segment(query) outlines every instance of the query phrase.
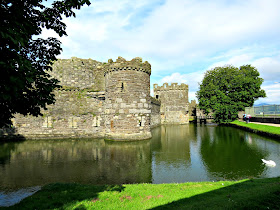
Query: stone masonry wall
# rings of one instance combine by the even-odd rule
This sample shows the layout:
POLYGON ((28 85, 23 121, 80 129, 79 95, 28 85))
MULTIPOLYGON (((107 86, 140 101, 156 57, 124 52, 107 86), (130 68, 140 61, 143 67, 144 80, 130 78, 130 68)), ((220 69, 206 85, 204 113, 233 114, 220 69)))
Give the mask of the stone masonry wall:
POLYGON ((150 125, 151 111, 150 88, 150 77, 151 67, 148 62, 142 63, 142 58, 137 58, 127 61, 120 57, 114 62, 110 59, 105 70, 105 85, 106 89, 105 94, 105 138, 122 140, 143 139, 147 139, 151 137, 150 125))
POLYGON ((73 91, 57 90, 55 91, 56 99, 56 104, 48 106, 48 110, 42 111, 43 115, 38 117, 30 116, 25 116, 17 114, 13 120, 13 124, 18 133, 28 138, 57 138, 100 137, 104 137, 104 126, 103 128, 104 120, 104 92, 98 93, 94 92, 71 90, 73 91))
POLYGON ((27 138, 56 138, 89 137, 104 137, 104 108, 105 94, 104 63, 89 59, 82 59, 73 57, 70 59, 59 59, 53 63, 53 71, 48 72, 54 77, 60 81, 59 83, 63 88, 54 91, 56 100, 55 104, 47 106, 48 110, 42 110, 43 116, 36 117, 32 116, 24 116, 17 114, 13 120, 13 125, 17 134, 20 134, 27 138))
POLYGON ((137 57, 128 62, 120 56, 114 63, 110 58, 107 64, 90 59, 82 59, 73 57, 70 59, 60 59, 53 64, 53 71, 49 73, 59 80, 62 87, 54 91, 56 101, 54 105, 49 105, 47 110, 42 110, 43 116, 38 117, 16 114, 13 120, 13 128, 0 129, 0 137, 12 134, 20 134, 27 138, 66 138, 97 137, 120 140, 132 140, 147 139, 151 137, 151 128, 161 124, 184 124, 189 122, 188 113, 188 85, 173 83, 170 86, 166 83, 161 87, 156 84, 154 86, 155 99, 150 96, 150 82, 151 66, 147 61, 143 62, 141 58, 137 57))
POLYGON ((61 82, 59 84, 65 88, 71 89, 75 88, 82 89, 88 89, 98 91, 104 91, 105 89, 104 69, 103 68, 104 63, 100 62, 90 59, 82 59, 74 57, 70 59, 57 59, 52 66, 54 71, 48 72, 53 76, 61 82))
POLYGON ((159 86, 156 84, 153 85, 155 98, 159 99, 161 102, 161 106, 160 110, 161 114, 161 123, 164 124, 185 124, 189 122, 188 103, 189 105, 188 98, 188 85, 184 84, 178 85, 178 83, 173 83, 169 86, 168 83, 164 83, 163 86, 159 86))
POLYGON ((155 127, 161 124, 161 120, 160 107, 161 104, 159 100, 153 97, 151 97, 151 128, 155 127))

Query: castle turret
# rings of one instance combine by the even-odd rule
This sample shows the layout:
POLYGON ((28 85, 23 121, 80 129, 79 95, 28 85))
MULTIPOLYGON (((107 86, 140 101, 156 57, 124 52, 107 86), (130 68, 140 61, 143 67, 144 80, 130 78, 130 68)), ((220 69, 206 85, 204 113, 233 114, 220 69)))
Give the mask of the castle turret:
POLYGON ((164 124, 184 124, 189 123, 189 112, 188 108, 189 104, 188 99, 188 85, 184 84, 178 85, 178 83, 171 83, 171 85, 168 85, 168 83, 164 83, 163 86, 158 86, 158 84, 153 84, 155 98, 159 99, 161 102, 161 106, 160 110, 161 114, 161 123, 164 124))
POLYGON ((108 59, 108 64, 105 65, 105 73, 104 71, 105 79, 105 139, 128 140, 138 140, 151 138, 150 123, 151 114, 150 83, 151 66, 147 61, 143 63, 141 58, 135 58, 130 61, 126 61, 123 57, 119 57, 114 63, 112 59, 108 59))

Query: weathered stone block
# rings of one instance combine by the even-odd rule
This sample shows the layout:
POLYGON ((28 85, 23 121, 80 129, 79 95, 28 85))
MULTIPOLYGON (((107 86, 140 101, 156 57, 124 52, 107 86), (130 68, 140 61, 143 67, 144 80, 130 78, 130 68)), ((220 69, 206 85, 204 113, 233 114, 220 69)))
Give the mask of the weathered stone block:
POLYGON ((122 101, 122 98, 116 98, 116 102, 119 103, 123 102, 122 101))
POLYGON ((138 108, 143 108, 143 103, 138 103, 138 108))

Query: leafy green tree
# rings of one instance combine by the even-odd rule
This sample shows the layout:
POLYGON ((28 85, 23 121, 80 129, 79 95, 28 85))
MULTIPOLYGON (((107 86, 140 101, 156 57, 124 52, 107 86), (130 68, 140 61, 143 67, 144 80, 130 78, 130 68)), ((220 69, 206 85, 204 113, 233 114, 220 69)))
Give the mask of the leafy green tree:
POLYGON ((66 35, 66 26, 62 19, 64 17, 68 17, 75 16, 74 9, 79 9, 85 4, 90 5, 90 0, 66 0, 54 1, 50 7, 45 7, 42 0, 1 0, 0 15, 0 67, 1 71, 0 80, 0 127, 10 124, 10 120, 14 113, 20 113, 25 115, 30 114, 36 116, 41 115, 41 108, 46 109, 46 105, 54 103, 54 94, 51 93, 55 88, 59 87, 58 80, 51 78, 48 72, 52 70, 51 64, 61 52, 60 41, 54 38, 41 39, 33 37, 41 34, 43 28, 54 30, 60 37, 66 35))
POLYGON ((261 97, 266 97, 265 91, 261 89, 261 85, 263 81, 263 79, 259 77, 259 73, 257 69, 250 65, 244 65, 239 68, 232 66, 217 67, 213 69, 206 72, 198 90, 196 94, 199 102, 199 106, 207 115, 211 110, 213 113, 215 122, 220 123, 225 123, 230 122, 234 120, 238 117, 238 111, 242 111, 247 107, 253 106, 255 100, 261 97))

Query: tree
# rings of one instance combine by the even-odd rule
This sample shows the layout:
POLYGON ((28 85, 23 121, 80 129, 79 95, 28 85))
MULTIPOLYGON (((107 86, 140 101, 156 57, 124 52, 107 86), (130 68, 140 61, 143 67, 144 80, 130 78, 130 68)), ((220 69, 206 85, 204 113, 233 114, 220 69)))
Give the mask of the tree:
POLYGON ((198 90, 196 94, 199 102, 199 106, 207 115, 211 110, 213 113, 215 122, 220 123, 225 123, 230 122, 234 120, 238 117, 238 111, 244 111, 245 107, 253 106, 255 100, 261 97, 266 97, 265 91, 261 89, 261 85, 263 81, 263 79, 259 77, 259 73, 257 69, 250 65, 244 65, 239 68, 232 66, 217 67, 213 69, 206 72, 198 90))
POLYGON ((1 70, 0 81, 0 127, 11 123, 11 119, 15 113, 20 113, 24 115, 30 114, 36 116, 41 115, 41 108, 46 109, 46 105, 54 103, 54 97, 53 90, 59 87, 58 80, 51 78, 48 72, 52 70, 51 64, 61 52, 60 41, 55 38, 49 38, 45 39, 39 38, 34 38, 34 35, 40 35, 43 28, 54 30, 60 37, 66 35, 66 25, 62 21, 63 16, 68 17, 75 16, 73 9, 79 9, 85 4, 90 5, 89 0, 62 0, 53 2, 51 7, 47 7, 42 4, 43 0, 1 0, 0 14, 1 18, 0 23, 0 66, 1 70))

